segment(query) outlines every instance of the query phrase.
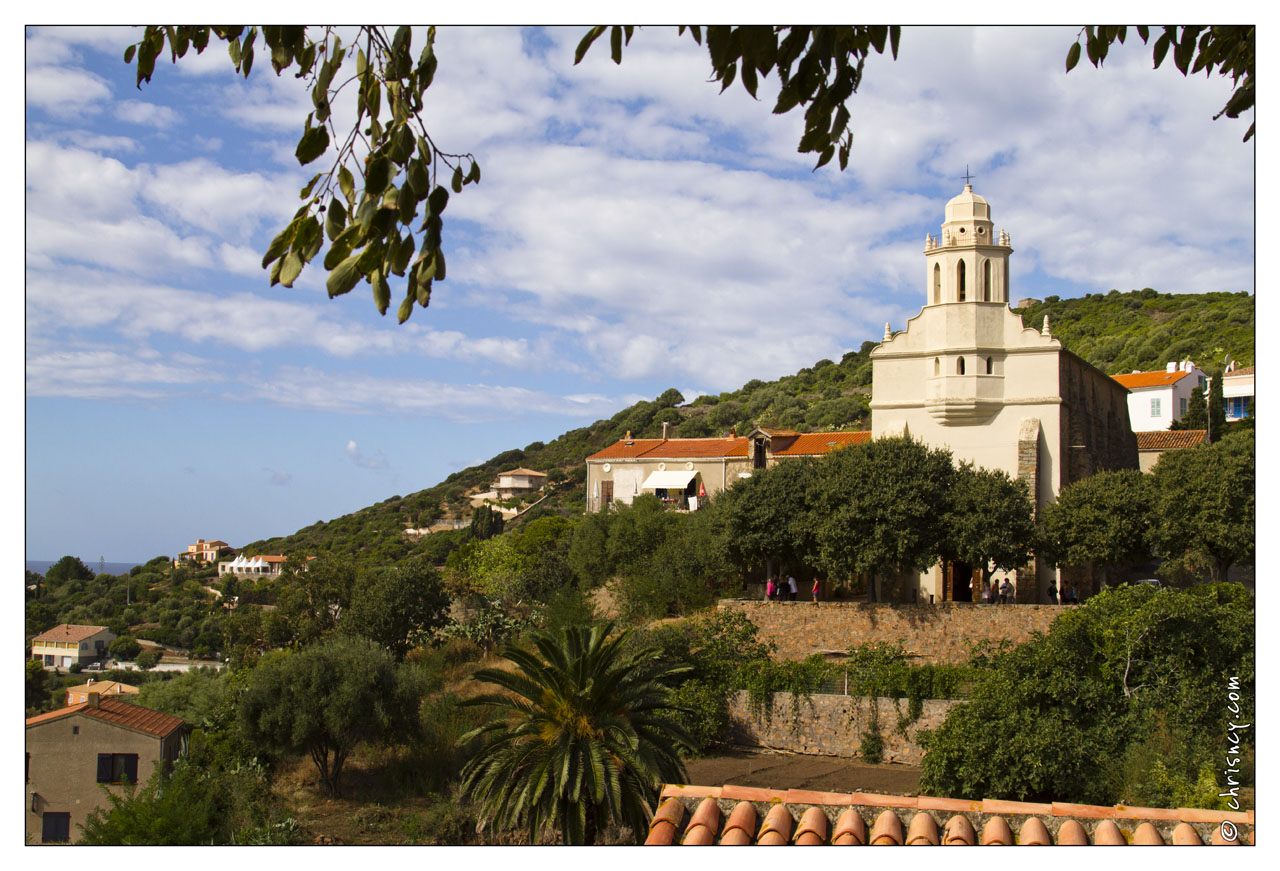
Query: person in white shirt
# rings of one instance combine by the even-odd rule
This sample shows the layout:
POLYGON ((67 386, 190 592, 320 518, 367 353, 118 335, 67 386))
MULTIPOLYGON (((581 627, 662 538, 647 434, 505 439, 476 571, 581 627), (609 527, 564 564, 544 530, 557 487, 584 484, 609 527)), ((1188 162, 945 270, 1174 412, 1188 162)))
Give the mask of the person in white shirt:
POLYGON ((789 601, 796 601, 798 589, 797 587, 797 583, 793 575, 789 575, 787 580, 789 588, 789 601))

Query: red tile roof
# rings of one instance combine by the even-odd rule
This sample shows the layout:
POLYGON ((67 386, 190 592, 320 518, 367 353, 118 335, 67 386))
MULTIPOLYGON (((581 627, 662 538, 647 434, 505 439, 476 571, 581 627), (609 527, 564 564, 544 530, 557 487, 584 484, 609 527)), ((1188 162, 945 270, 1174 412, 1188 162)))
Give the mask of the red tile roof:
POLYGON ((961 844, 974 845, 1157 844, 1254 843, 1254 812, 1230 812, 1180 808, 1175 810, 987 800, 981 802, 942 798, 889 796, 861 793, 825 793, 802 790, 773 790, 739 786, 707 787, 668 785, 662 790, 662 802, 652 820, 645 844, 798 845, 916 845, 961 844), (1235 841, 1224 840, 1223 829, 1236 835, 1235 841))
POLYGON ((1180 431, 1143 431, 1135 432, 1138 451, 1158 451, 1173 450, 1193 447, 1207 442, 1207 430, 1182 430, 1180 431))
POLYGON ((1190 373, 1183 371, 1168 372, 1164 371, 1154 371, 1152 372, 1140 372, 1121 375, 1112 375, 1113 379, 1131 390, 1172 385, 1190 373))
POLYGON ((589 456, 587 460, 633 459, 678 459, 740 457, 747 457, 748 439, 744 437, 728 438, 717 438, 659 439, 623 439, 589 456))
POLYGON ((528 476, 547 477, 546 473, 543 473, 522 467, 508 471, 500 472, 499 476, 528 476))
POLYGON ((92 717, 119 726, 163 738, 169 735, 184 725, 184 721, 174 716, 109 697, 102 697, 97 708, 92 707, 86 702, 30 718, 25 721, 27 727, 70 716, 79 715, 92 717))
POLYGON ((1239 376, 1251 376, 1255 374, 1255 366, 1248 366, 1250 367, 1238 368, 1225 374, 1224 378, 1229 378, 1239 376))
POLYGON ((770 447, 774 456, 785 456, 822 455, 839 448, 862 444, 870 440, 871 434, 868 430, 853 432, 843 431, 839 432, 796 434, 792 437, 785 438, 777 435, 773 436, 770 447))
POLYGON ((79 642, 89 638, 101 632, 107 631, 107 627, 103 626, 68 624, 61 624, 33 637, 32 642, 79 642))

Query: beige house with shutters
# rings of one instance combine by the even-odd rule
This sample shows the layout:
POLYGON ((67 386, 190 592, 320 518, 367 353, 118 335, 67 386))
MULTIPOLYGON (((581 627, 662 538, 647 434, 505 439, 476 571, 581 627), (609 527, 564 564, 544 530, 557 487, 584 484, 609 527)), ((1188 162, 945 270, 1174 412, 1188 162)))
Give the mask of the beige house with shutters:
POLYGON ((31 644, 31 658, 41 662, 44 667, 50 669, 68 669, 73 665, 85 666, 107 658, 109 645, 117 636, 106 627, 93 625, 61 624, 33 637, 31 644))

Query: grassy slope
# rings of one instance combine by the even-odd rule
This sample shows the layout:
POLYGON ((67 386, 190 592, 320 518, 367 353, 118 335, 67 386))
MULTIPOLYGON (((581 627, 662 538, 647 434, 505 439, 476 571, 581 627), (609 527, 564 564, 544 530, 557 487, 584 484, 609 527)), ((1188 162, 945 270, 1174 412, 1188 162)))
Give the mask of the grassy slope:
MULTIPOLYGON (((467 491, 488 486, 500 472, 518 465, 544 471, 563 469, 569 476, 543 505, 551 511, 568 514, 581 512, 584 502, 585 457, 622 437, 628 430, 637 438, 660 436, 663 420, 674 425, 673 435, 688 437, 724 435, 734 426, 741 435, 756 425, 772 425, 804 431, 869 428, 871 371, 869 352, 876 344, 869 341, 837 362, 825 360, 772 382, 752 380, 736 391, 702 396, 687 405, 677 390, 668 390, 653 401, 643 401, 595 423, 567 432, 548 443, 538 442, 497 455, 485 463, 456 472, 435 486, 403 497, 397 496, 328 522, 317 523, 288 536, 253 542, 244 548, 247 553, 360 552, 370 558, 392 560, 413 553, 430 552, 430 538, 412 545, 401 532, 407 527, 425 526, 442 514, 469 517, 467 491)), ((1068 348, 1109 374, 1163 368, 1167 361, 1189 357, 1207 369, 1220 368, 1225 353, 1242 365, 1254 364, 1255 299, 1247 293, 1163 294, 1147 290, 1063 299, 1054 297, 1020 310, 1027 327, 1039 328, 1049 313, 1051 332, 1068 348)))

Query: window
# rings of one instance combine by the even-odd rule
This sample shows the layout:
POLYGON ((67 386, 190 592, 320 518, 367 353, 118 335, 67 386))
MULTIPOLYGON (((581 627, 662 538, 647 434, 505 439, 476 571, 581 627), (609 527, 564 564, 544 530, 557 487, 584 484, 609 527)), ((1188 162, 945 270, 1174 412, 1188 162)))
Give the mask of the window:
POLYGON ((1188 402, 1187 398, 1180 398, 1179 403, 1179 412, 1180 416, 1186 416, 1188 407, 1188 402))
POLYGON ((613 501, 614 493, 614 481, 603 481, 601 484, 601 495, 602 505, 607 506, 613 501))
POLYGON ((935 264, 933 276, 933 303, 937 304, 941 302, 941 279, 940 264, 935 264))
POLYGON ((1152 398, 1150 401, 1150 415, 1152 418, 1161 416, 1161 398, 1152 398))
POLYGON ((127 781, 136 785, 137 781, 138 754, 113 753, 98 754, 97 771, 97 783, 121 783, 127 781))
POLYGON ((991 262, 987 259, 983 264, 983 301, 991 302, 991 262))
POLYGON ((991 356, 986 359, 986 374, 990 375, 994 374, 993 359, 991 356))
POLYGON ((957 363, 956 374, 961 375, 965 375, 965 362, 963 357, 957 358, 957 363))
POLYGON ((958 264, 957 269, 957 279, 958 301, 962 302, 966 300, 965 263, 962 259, 958 264))
POLYGON ((70 812, 45 812, 42 816, 42 843, 64 843, 70 841, 70 812))
POLYGON ((940 362, 939 358, 935 358, 934 363, 934 376, 940 375, 940 362))

